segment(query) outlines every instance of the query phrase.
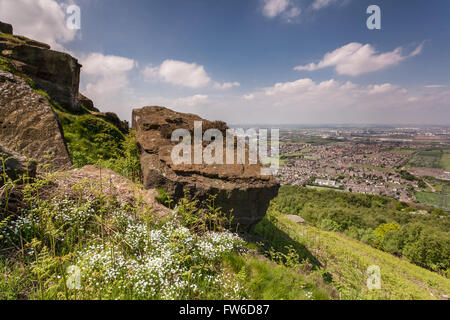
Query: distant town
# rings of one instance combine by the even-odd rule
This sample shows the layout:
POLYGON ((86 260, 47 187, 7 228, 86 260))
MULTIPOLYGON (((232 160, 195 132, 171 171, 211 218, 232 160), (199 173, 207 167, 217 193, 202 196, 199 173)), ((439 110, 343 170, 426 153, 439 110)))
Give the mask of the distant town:
POLYGON ((439 127, 427 128, 383 128, 305 128, 281 129, 280 134, 280 167, 278 178, 281 184, 306 186, 314 188, 328 188, 356 193, 388 196, 406 202, 418 202, 450 211, 450 128, 439 127))

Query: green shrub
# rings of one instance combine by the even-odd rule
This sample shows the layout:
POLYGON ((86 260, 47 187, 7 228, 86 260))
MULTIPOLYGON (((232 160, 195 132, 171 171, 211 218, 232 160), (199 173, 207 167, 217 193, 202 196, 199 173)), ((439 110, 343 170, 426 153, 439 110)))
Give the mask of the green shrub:
POLYGON ((131 131, 129 134, 125 135, 125 140, 121 142, 122 156, 115 158, 111 158, 107 160, 100 161, 100 165, 101 165, 114 171, 117 172, 123 176, 128 178, 135 182, 141 182, 141 174, 140 153, 138 143, 135 136, 135 132, 131 131))

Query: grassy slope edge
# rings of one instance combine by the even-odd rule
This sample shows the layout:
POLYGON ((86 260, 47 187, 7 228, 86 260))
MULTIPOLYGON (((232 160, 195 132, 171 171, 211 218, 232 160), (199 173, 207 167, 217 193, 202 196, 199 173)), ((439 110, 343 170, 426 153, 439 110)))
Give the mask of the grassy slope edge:
POLYGON ((404 260, 338 233, 323 231, 311 226, 306 226, 295 224, 277 211, 272 209, 267 216, 255 229, 255 233, 261 235, 271 243, 276 244, 280 242, 280 230, 291 239, 293 243, 303 246, 315 256, 324 269, 332 275, 332 283, 338 290, 341 299, 441 299, 450 293, 450 280, 436 273, 410 263, 404 260), (381 290, 369 290, 366 284, 368 279, 367 270, 370 265, 378 265, 381 270, 381 290))

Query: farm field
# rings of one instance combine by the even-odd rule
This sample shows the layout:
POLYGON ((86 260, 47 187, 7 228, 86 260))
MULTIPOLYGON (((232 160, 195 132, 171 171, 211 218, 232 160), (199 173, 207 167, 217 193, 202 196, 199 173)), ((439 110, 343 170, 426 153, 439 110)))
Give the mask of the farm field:
POLYGON ((450 162, 449 154, 444 152, 444 150, 440 149, 430 150, 420 151, 412 156, 412 157, 408 163, 408 167, 428 168, 439 169, 444 169, 450 165, 449 160, 450 162))
POLYGON ((444 154, 442 155, 441 162, 440 164, 443 169, 447 171, 450 171, 450 150, 446 150, 444 154))
MULTIPOLYGON (((416 194, 416 198, 418 202, 431 206, 439 208, 446 210, 450 210, 450 194, 435 193, 429 192, 417 192, 416 194)), ((449 189, 448 185, 446 188, 449 189)))

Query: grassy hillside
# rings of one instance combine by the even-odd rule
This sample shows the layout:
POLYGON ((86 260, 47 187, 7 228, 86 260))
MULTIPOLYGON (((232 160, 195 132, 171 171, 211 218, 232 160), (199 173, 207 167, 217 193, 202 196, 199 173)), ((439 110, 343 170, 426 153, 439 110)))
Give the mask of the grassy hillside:
POLYGON ((268 215, 255 229, 255 233, 263 237, 269 244, 282 247, 287 244, 302 248, 300 252, 309 252, 318 260, 314 263, 323 269, 323 274, 328 276, 331 283, 338 291, 340 299, 442 299, 442 295, 450 295, 450 280, 434 272, 424 269, 392 255, 376 249, 359 241, 350 238, 342 234, 324 231, 311 226, 304 226, 293 223, 282 214, 272 209, 268 215), (380 266, 381 274, 381 290, 369 290, 367 286, 368 275, 366 270, 372 265, 380 266))
MULTIPOLYGON (((6 216, 3 210, 9 198, 2 197, 0 203, 0 299, 180 299, 330 299, 336 297, 335 289, 329 284, 324 282, 316 272, 305 272, 299 267, 297 255, 293 252, 286 256, 272 250, 268 259, 257 251, 258 246, 227 230, 228 224, 227 215, 211 205, 208 209, 198 209, 195 203, 183 198, 170 216, 160 217, 153 215, 151 206, 138 199, 131 203, 119 203, 114 197, 103 193, 102 184, 108 184, 108 178, 87 184, 84 180, 73 186, 74 194, 56 190, 49 191, 56 176, 50 175, 45 179, 39 180, 20 189, 25 201, 19 216, 6 216)), ((15 182, 7 181, 7 186, 14 186, 15 182)))
POLYGON ((408 204, 384 197, 323 190, 317 190, 294 186, 285 186, 280 189, 279 196, 273 201, 275 206, 281 213, 298 215, 305 219, 309 224, 326 231, 340 232, 377 248, 397 256, 401 256, 418 265, 434 271, 448 273, 450 266, 450 215, 445 211, 428 207, 408 204))

